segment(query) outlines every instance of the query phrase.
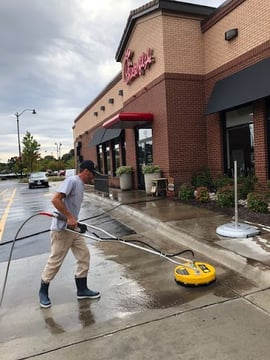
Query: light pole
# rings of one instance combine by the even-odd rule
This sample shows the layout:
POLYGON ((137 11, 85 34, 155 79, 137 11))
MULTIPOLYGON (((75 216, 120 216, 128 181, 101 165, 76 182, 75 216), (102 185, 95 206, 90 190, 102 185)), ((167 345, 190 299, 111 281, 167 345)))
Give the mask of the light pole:
POLYGON ((58 172, 60 169, 59 167, 60 163, 59 165, 60 161, 60 149, 62 145, 61 143, 55 143, 57 149, 57 153, 58 167, 58 172))
POLYGON ((22 155, 21 150, 20 135, 19 122, 19 118, 23 113, 27 111, 31 111, 33 113, 31 114, 36 114, 36 110, 34 109, 25 109, 20 113, 16 112, 15 114, 17 121, 17 129, 18 145, 19 157, 19 161, 20 175, 22 179, 22 155))

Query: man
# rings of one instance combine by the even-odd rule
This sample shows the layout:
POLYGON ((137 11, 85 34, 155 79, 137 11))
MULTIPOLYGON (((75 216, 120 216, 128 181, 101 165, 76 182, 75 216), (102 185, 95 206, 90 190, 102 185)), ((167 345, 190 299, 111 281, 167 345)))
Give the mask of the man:
POLYGON ((77 225, 79 213, 83 199, 84 189, 84 184, 90 183, 93 179, 96 173, 94 161, 88 160, 84 160, 80 165, 80 170, 79 174, 66 178, 52 199, 52 203, 56 209, 56 217, 53 218, 50 229, 51 231, 51 252, 41 276, 41 286, 39 292, 40 306, 43 308, 48 308, 52 305, 48 294, 48 290, 50 282, 55 276, 59 270, 70 248, 77 261, 77 268, 75 276, 75 281, 77 289, 77 299, 86 299, 84 298, 94 299, 100 297, 100 293, 87 288, 87 275, 89 270, 90 254, 84 238, 81 234, 69 232, 66 228, 75 229, 77 225))

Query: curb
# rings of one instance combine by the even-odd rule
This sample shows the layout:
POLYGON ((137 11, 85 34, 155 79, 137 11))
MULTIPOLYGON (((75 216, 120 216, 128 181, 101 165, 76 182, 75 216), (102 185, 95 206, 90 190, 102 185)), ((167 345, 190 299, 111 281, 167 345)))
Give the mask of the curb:
POLYGON ((99 204, 103 203, 107 205, 112 205, 118 208, 114 210, 124 215, 128 215, 135 219, 145 223, 150 226, 153 226, 157 232, 164 236, 169 238, 176 243, 180 244, 202 254, 207 257, 213 258, 214 260, 240 274, 252 281, 260 288, 266 288, 270 287, 270 269, 265 265, 258 262, 253 265, 248 263, 249 259, 243 256, 219 246, 217 243, 210 245, 207 240, 195 238, 187 233, 185 231, 173 228, 172 225, 168 225, 160 220, 145 214, 142 212, 120 202, 109 198, 102 197, 94 193, 88 194, 95 199, 99 204))

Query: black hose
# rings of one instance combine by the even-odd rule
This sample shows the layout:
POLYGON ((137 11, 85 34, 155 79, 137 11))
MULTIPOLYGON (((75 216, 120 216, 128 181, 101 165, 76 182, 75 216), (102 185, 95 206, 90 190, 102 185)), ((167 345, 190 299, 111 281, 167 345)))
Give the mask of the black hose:
MULTIPOLYGON (((140 203, 145 202, 156 201, 161 200, 163 199, 157 199, 153 200, 142 200, 134 202, 121 203, 108 210, 103 212, 104 213, 94 215, 90 217, 80 220, 80 222, 84 222, 85 221, 94 219, 104 215, 105 214, 110 212, 123 205, 128 205, 140 203)), ((35 236, 46 233, 50 231, 50 229, 48 229, 46 230, 28 235, 18 238, 16 238, 16 242, 22 240, 35 236)), ((14 238, 13 240, 10 240, 3 242, 0 243, 0 247, 14 242, 14 238)), ((35 216, 40 214, 36 214, 32 216, 35 216)), ((22 225, 23 226, 25 223, 22 224, 22 225)))
MULTIPOLYGON (((50 229, 46 229, 46 230, 35 233, 32 233, 32 234, 17 238, 16 237, 16 242, 35 236, 46 233, 50 231, 50 229)), ((2 243, 0 243, 0 247, 14 242, 14 240, 9 240, 7 241, 6 241, 2 243)), ((38 214, 34 215, 35 216, 38 214)))
POLYGON ((34 217, 40 215, 39 213, 31 216, 24 221, 19 228, 16 233, 14 239, 13 239, 11 248, 7 265, 7 267, 5 275, 4 283, 1 295, 0 303, 0 307, 1 307, 5 291, 7 280, 9 269, 13 252, 16 240, 19 233, 25 224, 34 217))

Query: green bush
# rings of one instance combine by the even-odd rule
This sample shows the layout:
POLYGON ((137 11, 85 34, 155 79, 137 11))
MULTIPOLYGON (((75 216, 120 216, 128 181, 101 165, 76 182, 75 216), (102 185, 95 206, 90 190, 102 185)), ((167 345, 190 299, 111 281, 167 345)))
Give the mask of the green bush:
POLYGON ((209 192, 207 187, 201 186, 202 187, 198 187, 195 192, 195 199, 200 202, 203 203, 208 202, 210 200, 209 196, 209 192))
POLYGON ((242 176, 238 178, 238 190, 239 198, 242 199, 246 199, 249 193, 253 191, 255 187, 255 183, 257 182, 257 178, 253 175, 249 175, 251 176, 242 176))
POLYGON ((160 171, 160 167, 159 165, 149 164, 145 164, 147 165, 143 165, 142 168, 142 173, 145 174, 151 173, 158 172, 160 171))
POLYGON ((234 205, 234 191, 233 186, 229 185, 227 185, 217 190, 217 202, 218 206, 222 208, 225 207, 230 207, 234 205))
POLYGON ((247 199, 247 207, 253 211, 255 212, 262 213, 266 213, 268 212, 268 208, 269 196, 268 194, 251 192, 251 193, 248 194, 247 199))
POLYGON ((186 184, 182 184, 179 188, 178 196, 180 200, 189 200, 194 198, 194 187, 192 185, 186 184))
POLYGON ((213 181, 209 170, 206 166, 199 171, 198 172, 193 174, 192 177, 191 184, 196 188, 203 187, 207 187, 209 190, 212 186, 213 188, 213 181))
POLYGON ((122 175, 123 174, 130 174, 134 171, 133 170, 132 166, 124 165, 126 166, 121 166, 116 169, 116 176, 118 176, 118 177, 122 175))
POLYGON ((228 185, 233 185, 234 181, 233 178, 229 177, 226 173, 225 175, 220 176, 216 179, 213 182, 215 188, 218 189, 228 185))

